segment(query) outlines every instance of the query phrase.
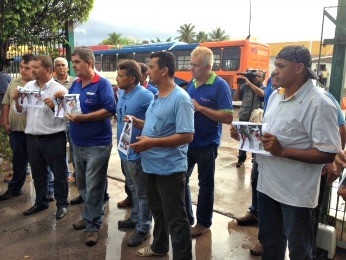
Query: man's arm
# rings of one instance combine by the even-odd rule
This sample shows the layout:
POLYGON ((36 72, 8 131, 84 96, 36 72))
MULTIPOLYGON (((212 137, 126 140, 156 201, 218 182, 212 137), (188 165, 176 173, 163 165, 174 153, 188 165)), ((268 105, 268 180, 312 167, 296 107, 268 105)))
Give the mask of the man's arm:
POLYGON ((324 164, 333 162, 336 154, 334 153, 322 152, 316 148, 300 149, 294 148, 282 147, 276 136, 275 136, 266 132, 263 136, 262 141, 264 149, 269 152, 274 156, 291 159, 303 162, 315 164, 324 164))
POLYGON ((214 121, 223 123, 227 124, 231 124, 233 120, 233 115, 231 111, 228 111, 216 110, 200 105, 197 101, 193 99, 192 101, 193 101, 195 111, 197 111, 203 114, 209 118, 214 121))
POLYGON ((9 117, 10 105, 5 105, 4 103, 3 107, 2 116, 2 122, 5 129, 8 134, 10 132, 9 117))
POLYGON ((138 141, 132 144, 130 144, 130 147, 134 149, 134 151, 138 153, 139 152, 145 151, 154 147, 176 147, 189 143, 193 140, 193 133, 178 133, 170 136, 164 137, 153 138, 145 136, 141 136, 137 137, 138 141))
POLYGON ((105 109, 101 109, 91 113, 85 114, 66 114, 66 116, 65 117, 73 122, 78 122, 93 121, 97 121, 102 120, 106 118, 114 116, 113 114, 109 112, 105 109))

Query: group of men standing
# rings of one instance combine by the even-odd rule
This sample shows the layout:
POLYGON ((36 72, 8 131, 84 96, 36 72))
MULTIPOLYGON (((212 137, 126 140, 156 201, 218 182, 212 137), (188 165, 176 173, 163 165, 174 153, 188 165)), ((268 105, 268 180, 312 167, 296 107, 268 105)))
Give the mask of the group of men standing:
MULTIPOLYGON (((30 215, 48 208, 48 165, 54 174, 54 192, 57 206, 56 219, 66 216, 68 204, 67 199, 68 185, 67 181, 66 146, 67 118, 73 147, 75 171, 78 190, 85 203, 81 220, 72 225, 77 230, 86 229, 85 243, 90 246, 97 243, 104 211, 103 202, 106 186, 108 164, 112 147, 112 134, 111 119, 116 113, 118 130, 117 137, 119 143, 124 124, 132 123, 132 131, 128 154, 119 154, 128 186, 132 194, 133 208, 129 218, 118 223, 119 227, 135 227, 135 232, 128 242, 128 246, 139 246, 149 235, 153 216, 154 221, 153 244, 137 250, 137 256, 159 256, 168 254, 170 234, 173 251, 173 259, 192 259, 192 246, 191 237, 198 237, 208 232, 212 223, 214 192, 215 161, 220 143, 222 123, 231 124, 233 119, 233 109, 230 89, 227 83, 212 71, 213 52, 205 47, 197 47, 191 54, 191 65, 192 79, 185 90, 174 84, 175 56, 169 52, 158 52, 151 54, 147 73, 159 91, 155 95, 140 85, 141 71, 140 65, 131 59, 118 63, 119 98, 117 104, 109 81, 96 74, 94 69, 95 59, 90 48, 78 48, 72 54, 73 69, 78 77, 68 90, 53 78, 53 63, 50 57, 42 55, 33 56, 28 62, 23 59, 22 79, 21 83, 25 89, 44 91, 44 108, 19 106, 19 90, 13 86, 3 103, 9 109, 13 103, 13 113, 27 123, 16 131, 5 116, 4 121, 11 136, 20 132, 20 139, 27 147, 36 193, 35 205, 22 214, 30 215), (64 118, 54 117, 54 99, 68 94, 79 94, 81 110, 80 114, 66 114, 64 118), (199 188, 196 217, 196 226, 192 209, 189 179, 196 163, 198 167, 199 188), (25 76, 25 70, 32 70, 32 79, 25 76)), ((259 230, 259 238, 263 246, 263 259, 284 259, 287 240, 291 259, 312 259, 313 228, 311 224, 312 210, 317 204, 319 179, 323 163, 331 163, 341 147, 335 106, 312 83, 310 78, 318 78, 311 69, 311 57, 309 51, 301 46, 287 46, 279 53, 275 62, 277 79, 286 92, 270 96, 263 122, 269 124, 262 140, 263 146, 272 156, 256 156, 259 174, 257 187, 259 230)), ((19 189, 12 193, 11 182, 7 193, 13 196, 19 196, 26 177, 21 175, 19 189)), ((24 161, 19 170, 21 174, 28 163, 24 161)))

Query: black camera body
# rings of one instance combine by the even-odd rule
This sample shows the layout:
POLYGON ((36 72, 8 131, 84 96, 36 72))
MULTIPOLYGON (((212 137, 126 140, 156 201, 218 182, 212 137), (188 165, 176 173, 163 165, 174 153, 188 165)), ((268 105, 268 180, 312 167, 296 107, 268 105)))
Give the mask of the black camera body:
MULTIPOLYGON (((249 69, 251 70, 248 70, 244 73, 238 73, 235 75, 241 75, 245 77, 252 83, 254 82, 254 80, 256 77, 257 76, 256 73, 257 70, 253 69, 249 69)), ((245 82, 245 80, 241 78, 238 78, 237 81, 237 83, 244 84, 245 82)))

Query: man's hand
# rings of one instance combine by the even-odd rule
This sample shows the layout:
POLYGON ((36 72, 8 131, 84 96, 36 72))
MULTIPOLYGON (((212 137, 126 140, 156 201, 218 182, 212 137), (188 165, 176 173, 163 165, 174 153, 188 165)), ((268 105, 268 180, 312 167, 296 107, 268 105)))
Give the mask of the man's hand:
POLYGON ((55 109, 55 105, 52 99, 50 98, 45 98, 44 100, 44 104, 53 110, 55 109))
POLYGON ((240 141, 239 135, 237 130, 235 126, 232 124, 231 125, 230 130, 230 134, 232 138, 238 141, 240 141))
POLYGON ((152 148, 152 142, 153 144, 152 138, 145 136, 140 136, 136 138, 138 141, 134 143, 130 144, 130 148, 135 149, 133 150, 137 153, 148 150, 148 149, 152 148))
POLYGON ((346 202, 346 186, 343 185, 338 189, 337 194, 340 195, 346 202))
POLYGON ((279 157, 284 157, 284 149, 281 145, 276 136, 273 135, 268 133, 265 133, 263 136, 262 141, 264 149, 265 150, 269 152, 273 155, 279 157))

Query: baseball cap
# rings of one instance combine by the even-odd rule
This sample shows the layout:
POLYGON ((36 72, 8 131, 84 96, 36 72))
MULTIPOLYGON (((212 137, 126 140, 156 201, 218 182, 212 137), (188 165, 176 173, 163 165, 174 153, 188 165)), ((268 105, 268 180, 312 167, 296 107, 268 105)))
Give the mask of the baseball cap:
POLYGON ((276 58, 278 59, 282 59, 298 63, 303 63, 310 75, 310 78, 316 79, 320 79, 319 78, 313 70, 312 71, 311 64, 312 64, 311 60, 311 56, 310 52, 306 47, 298 45, 291 45, 283 48, 278 54, 276 58))

